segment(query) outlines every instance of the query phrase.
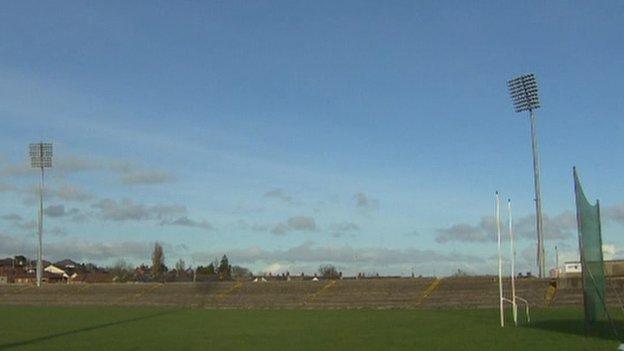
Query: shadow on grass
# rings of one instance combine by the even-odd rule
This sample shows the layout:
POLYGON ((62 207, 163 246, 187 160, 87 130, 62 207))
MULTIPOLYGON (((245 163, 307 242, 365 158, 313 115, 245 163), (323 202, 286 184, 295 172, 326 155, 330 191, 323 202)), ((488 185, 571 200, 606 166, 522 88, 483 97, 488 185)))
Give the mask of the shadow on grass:
POLYGON ((549 320, 534 322, 532 322, 524 327, 530 329, 537 329, 546 331, 573 335, 617 341, 618 340, 613 331, 614 326, 616 330, 617 334, 620 338, 624 335, 624 331, 618 322, 616 321, 613 327, 608 321, 597 322, 593 325, 586 328, 584 321, 577 319, 570 320, 566 319, 556 320, 549 320))
POLYGON ((81 333, 105 328, 118 325, 149 319, 164 315, 171 314, 177 312, 176 310, 170 310, 172 311, 161 312, 128 319, 119 320, 101 324, 86 327, 47 335, 22 341, 4 344, 0 344, 0 350, 6 350, 12 348, 29 345, 49 340, 60 337, 73 335, 81 333))

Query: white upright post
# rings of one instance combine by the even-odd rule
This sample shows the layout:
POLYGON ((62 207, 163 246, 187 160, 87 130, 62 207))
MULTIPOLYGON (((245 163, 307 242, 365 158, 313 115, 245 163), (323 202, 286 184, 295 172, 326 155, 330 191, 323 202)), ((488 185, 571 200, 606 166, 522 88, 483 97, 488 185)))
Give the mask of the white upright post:
MULTIPOLYGON (((39 193, 40 197, 39 209, 38 234, 37 265, 36 270, 37 286, 40 287, 42 282, 43 271, 42 254, 43 249, 42 248, 43 221, 44 214, 43 211, 44 182, 44 168, 42 164, 41 169, 41 175, 39 193)), ((39 151, 42 153, 44 151, 39 151)))
POLYGON ((516 292, 515 289, 515 254, 516 254, 514 245, 513 230, 513 225, 511 204, 511 200, 508 198, 508 221, 510 242, 511 264, 511 271, 510 275, 511 279, 512 295, 512 303, 514 324, 517 326, 518 325, 517 316, 516 292))
POLYGON ((556 245, 555 246, 556 265, 556 277, 558 280, 559 276, 559 260, 558 249, 556 245))
POLYGON ((44 186, 44 169, 47 168, 52 167, 52 158, 53 152, 51 143, 41 143, 33 143, 29 145, 29 153, 32 167, 40 169, 41 175, 39 190, 39 203, 38 226, 38 239, 36 272, 37 286, 41 286, 43 274, 43 264, 42 260, 43 252, 42 243, 44 210, 43 208, 44 186))
POLYGON ((496 224, 497 228, 498 250, 498 262, 499 284, 499 297, 500 319, 500 323, 501 327, 504 327, 504 308, 503 304, 504 302, 503 297, 502 274, 502 263, 501 240, 500 213, 500 204, 498 190, 496 193, 496 224))

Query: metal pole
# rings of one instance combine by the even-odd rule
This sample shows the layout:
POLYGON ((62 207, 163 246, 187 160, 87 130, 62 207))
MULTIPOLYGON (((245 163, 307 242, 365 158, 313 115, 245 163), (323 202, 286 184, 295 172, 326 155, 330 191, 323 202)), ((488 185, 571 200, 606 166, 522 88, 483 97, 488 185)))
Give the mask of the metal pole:
POLYGON ((538 241, 537 250, 537 262, 539 270, 539 278, 544 278, 545 274, 545 258, 544 245, 543 226, 541 204, 540 166, 539 154, 537 138, 536 123, 535 112, 531 109, 530 112, 531 134, 532 141, 533 161, 534 174, 535 196, 536 218, 537 237, 538 241))
MULTIPOLYGON (((39 287, 41 286, 43 270, 42 263, 42 243, 43 221, 43 204, 44 182, 44 168, 42 163, 41 169, 40 192, 39 222, 38 227, 38 241, 37 264, 37 286, 39 287)), ((41 150, 42 154, 44 152, 41 150)))
POLYGON ((514 323, 517 327, 518 322, 517 321, 517 306, 516 302, 515 281, 515 254, 516 254, 514 245, 513 232, 513 226, 511 205, 511 201, 512 200, 508 199, 508 221, 509 229, 511 261, 511 271, 510 275, 511 279, 512 295, 512 299, 513 317, 514 323))
POLYGON ((498 190, 496 193, 496 222, 497 228, 498 250, 498 263, 499 285, 499 299, 500 319, 500 323, 501 327, 504 327, 504 313, 503 298, 502 275, 502 263, 501 240, 500 215, 500 204, 498 190))
POLYGON ((556 268, 556 278, 559 278, 559 263, 558 248, 559 247, 555 246, 555 250, 556 268))

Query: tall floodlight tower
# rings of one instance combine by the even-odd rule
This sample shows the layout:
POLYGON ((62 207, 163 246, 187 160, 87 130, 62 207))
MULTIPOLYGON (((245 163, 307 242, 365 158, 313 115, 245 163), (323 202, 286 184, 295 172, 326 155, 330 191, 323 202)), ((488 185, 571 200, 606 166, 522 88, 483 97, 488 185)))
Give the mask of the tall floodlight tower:
POLYGON ((539 269, 539 278, 545 277, 545 258, 542 214, 541 205, 540 166, 536 126, 535 110, 540 107, 537 84, 534 74, 530 74, 520 76, 509 81, 507 83, 514 106, 516 112, 529 111, 533 158, 535 197, 537 240, 537 262, 539 269))
POLYGON ((42 263, 42 244, 43 222, 43 206, 44 184, 44 169, 52 167, 52 143, 43 143, 32 143, 29 147, 29 153, 31 160, 31 166, 34 168, 40 168, 41 174, 39 192, 40 200, 39 205, 38 228, 38 238, 37 261, 36 275, 37 277, 37 286, 41 286, 43 270, 42 263))

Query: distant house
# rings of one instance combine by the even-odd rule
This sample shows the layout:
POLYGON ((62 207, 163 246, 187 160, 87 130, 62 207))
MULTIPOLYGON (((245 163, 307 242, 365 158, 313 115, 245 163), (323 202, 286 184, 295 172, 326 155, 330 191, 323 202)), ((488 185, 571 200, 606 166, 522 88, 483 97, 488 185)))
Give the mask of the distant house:
POLYGON ((69 283, 75 284, 90 283, 112 283, 114 278, 113 275, 107 272, 85 272, 83 273, 76 273, 76 277, 69 279, 69 283))
POLYGON ((15 266, 23 267, 28 265, 28 260, 25 256, 21 255, 18 255, 14 257, 15 266))
POLYGON ((289 280, 289 275, 285 274, 287 273, 275 274, 269 272, 268 275, 264 276, 266 280, 271 281, 285 281, 289 280))
POLYGON ((14 283, 19 284, 31 284, 36 283, 36 275, 27 273, 26 272, 22 272, 17 274, 14 276, 14 283))
MULTIPOLYGON (((35 284, 37 280, 34 272, 30 273, 23 271, 18 271, 14 277, 14 283, 19 284, 35 284)), ((43 271, 42 282, 45 283, 53 283, 64 282, 63 277, 56 274, 51 273, 43 271)))
POLYGON ((28 263, 28 259, 21 255, 19 255, 12 258, 6 258, 0 259, 0 267, 22 267, 27 265, 28 263))
POLYGON ((53 264, 57 267, 64 269, 76 269, 76 268, 81 266, 80 264, 70 259, 64 259, 53 264))
POLYGON ((56 282, 67 282, 71 279, 76 277, 78 275, 75 273, 69 273, 65 270, 58 267, 54 265, 50 264, 44 268, 44 272, 50 273, 49 274, 47 281, 51 283, 56 282))
POLYGON ((54 274, 61 275, 65 276, 66 278, 70 278, 69 277, 64 269, 62 269, 52 264, 47 266, 44 269, 44 271, 54 274))
POLYGON ((13 280, 15 273, 15 269, 9 266, 0 266, 0 283, 4 283, 4 284, 13 282, 13 280))

